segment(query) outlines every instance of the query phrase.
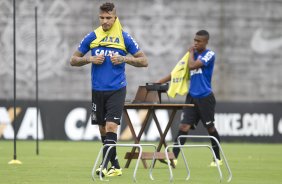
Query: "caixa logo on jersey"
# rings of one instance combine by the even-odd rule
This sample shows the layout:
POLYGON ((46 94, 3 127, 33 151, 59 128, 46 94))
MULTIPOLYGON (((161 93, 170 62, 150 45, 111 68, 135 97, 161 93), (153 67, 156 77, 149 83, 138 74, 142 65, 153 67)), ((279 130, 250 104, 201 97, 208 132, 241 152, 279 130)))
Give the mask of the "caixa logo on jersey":
MULTIPOLYGON (((17 107, 16 110, 17 125, 18 129, 17 134, 17 139, 36 139, 37 133, 37 123, 36 119, 37 115, 37 111, 35 107, 29 107, 25 109, 21 107, 17 107), (20 116, 22 118, 17 118, 20 116)), ((13 139, 14 137, 14 131, 13 127, 14 119, 14 108, 12 107, 8 108, 4 107, 0 107, 0 138, 9 139, 13 139)), ((44 139, 41 116, 40 111, 38 111, 38 138, 40 139, 44 139)))

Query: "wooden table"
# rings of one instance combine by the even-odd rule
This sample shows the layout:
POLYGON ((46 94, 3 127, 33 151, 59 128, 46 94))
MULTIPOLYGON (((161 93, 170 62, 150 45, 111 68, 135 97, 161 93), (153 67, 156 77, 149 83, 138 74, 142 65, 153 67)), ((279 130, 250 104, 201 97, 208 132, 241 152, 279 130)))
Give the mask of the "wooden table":
MULTIPOLYGON (((177 111, 178 110, 182 110, 183 108, 187 108, 194 107, 194 104, 149 104, 138 103, 134 104, 125 104, 124 107, 124 117, 131 132, 135 143, 138 144, 140 141, 142 134, 143 134, 146 127, 149 122, 149 118, 151 115, 155 122, 159 133, 160 134, 160 138, 157 149, 156 158, 157 159, 165 159, 165 155, 164 152, 160 152, 163 144, 166 148, 167 146, 167 142, 166 144, 165 138, 173 122, 173 120, 177 111), (144 120, 141 127, 140 131, 137 136, 127 111, 129 109, 147 109, 148 111, 144 120), (169 116, 169 120, 165 129, 163 133, 161 128, 160 124, 156 115, 155 110, 159 110, 158 109, 172 110, 172 111, 169 116)), ((137 151, 136 153, 136 148, 132 148, 131 152, 127 152, 124 158, 128 160, 127 161, 124 168, 128 168, 132 159, 136 159, 138 155, 137 151)), ((143 152, 141 159, 143 164, 146 169, 148 167, 145 160, 152 159, 153 155, 153 152, 143 152)), ((169 156, 170 160, 175 158, 173 153, 170 153, 169 156)), ((173 161, 171 166, 175 167, 173 161)))

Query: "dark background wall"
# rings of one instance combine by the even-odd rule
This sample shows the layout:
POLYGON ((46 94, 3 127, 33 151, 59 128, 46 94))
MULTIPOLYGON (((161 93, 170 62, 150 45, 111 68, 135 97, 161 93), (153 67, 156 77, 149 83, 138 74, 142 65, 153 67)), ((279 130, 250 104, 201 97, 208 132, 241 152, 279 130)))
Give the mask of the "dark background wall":
MULTIPOLYGON (((18 139, 36 139, 37 135, 37 122, 38 124, 38 138, 48 140, 71 140, 75 141, 82 140, 91 140, 100 139, 99 127, 91 125, 91 116, 89 110, 91 103, 86 101, 40 101, 39 105, 38 122, 36 120, 36 105, 35 101, 29 100, 19 100, 17 104, 16 129, 18 139)), ((222 141, 253 142, 282 143, 282 114, 281 116, 282 103, 267 103, 263 102, 249 103, 224 103, 222 102, 217 104, 215 119, 215 125, 220 135, 222 141)), ((13 100, 7 101, 0 100, 0 139, 14 139, 13 123, 15 123, 13 115, 13 100)), ((128 109, 127 111, 136 134, 138 135, 147 112, 147 110, 128 109)), ((155 141, 160 139, 159 131, 152 116, 150 116, 145 131, 142 135, 141 141, 155 141)), ((126 141, 132 140, 132 134, 129 127, 129 121, 124 114, 117 133, 119 140, 126 141)), ((173 122, 165 139, 172 142, 177 135, 179 123, 182 111, 178 110, 173 120, 173 122)), ((155 112, 163 133, 170 118, 171 110, 163 109, 157 109, 155 112)), ((206 130, 200 122, 195 130, 191 130, 188 134, 204 135, 208 134, 206 130)))

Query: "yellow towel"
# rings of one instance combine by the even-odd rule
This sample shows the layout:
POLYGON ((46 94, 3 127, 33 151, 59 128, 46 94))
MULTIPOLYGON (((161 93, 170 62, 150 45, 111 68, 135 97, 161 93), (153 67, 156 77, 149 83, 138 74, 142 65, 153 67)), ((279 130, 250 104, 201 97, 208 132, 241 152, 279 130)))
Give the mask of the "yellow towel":
POLYGON ((90 44, 90 48, 92 49, 99 46, 104 46, 116 48, 123 50, 126 52, 126 48, 124 43, 124 39, 122 33, 122 27, 120 22, 118 18, 117 17, 113 25, 110 30, 106 31, 103 30, 101 26, 94 30, 95 33, 97 38, 93 41, 90 44))
POLYGON ((170 86, 168 90, 168 94, 170 97, 175 98, 176 94, 183 95, 184 95, 188 92, 188 88, 189 74, 188 62, 189 56, 189 52, 187 52, 177 64, 174 68, 171 73, 171 77, 170 86))

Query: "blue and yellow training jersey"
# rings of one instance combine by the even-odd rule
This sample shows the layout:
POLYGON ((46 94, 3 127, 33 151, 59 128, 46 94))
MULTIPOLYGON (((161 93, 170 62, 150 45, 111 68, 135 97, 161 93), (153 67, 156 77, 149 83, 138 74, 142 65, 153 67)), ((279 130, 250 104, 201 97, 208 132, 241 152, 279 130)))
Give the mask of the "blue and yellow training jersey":
POLYGON ((194 54, 194 60, 195 60, 199 59, 203 64, 203 66, 197 69, 191 70, 190 71, 190 87, 189 92, 192 97, 196 98, 200 98, 205 97, 212 93, 212 87, 211 82, 213 71, 215 60, 215 54, 212 50, 206 49, 205 51, 200 54, 199 53, 195 51, 194 54))
MULTIPOLYGON (((99 65, 92 64, 91 74, 92 86, 92 90, 103 91, 108 91, 117 90, 127 85, 125 71, 125 63, 120 64, 116 65, 113 65, 110 59, 110 56, 118 53, 120 55, 124 56, 128 53, 134 55, 140 50, 138 45, 132 37, 126 32, 122 31, 123 41, 124 39, 125 50, 120 49, 112 47, 100 46, 93 48, 92 49, 91 44, 97 37, 95 32, 91 32, 87 35, 85 37, 81 42, 78 49, 81 53, 86 54, 91 49, 91 55, 94 56, 98 55, 102 53, 105 57, 103 64, 99 65)), ((107 37, 102 41, 117 43, 121 40, 117 38, 107 37)))

